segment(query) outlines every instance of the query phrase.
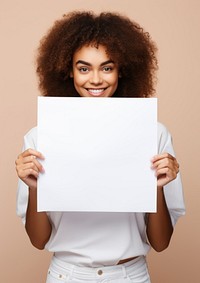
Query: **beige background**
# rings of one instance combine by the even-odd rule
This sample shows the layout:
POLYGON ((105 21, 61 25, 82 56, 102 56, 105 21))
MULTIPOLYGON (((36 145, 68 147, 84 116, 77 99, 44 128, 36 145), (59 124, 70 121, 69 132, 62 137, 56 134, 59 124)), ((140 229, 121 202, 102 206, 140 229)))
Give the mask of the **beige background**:
POLYGON ((159 48, 159 55, 160 69, 158 75, 157 93, 159 98, 159 120, 166 124, 173 136, 175 149, 181 166, 187 209, 187 215, 178 222, 171 244, 168 250, 159 254, 152 251, 149 255, 149 265, 153 283, 199 283, 200 223, 199 216, 200 210, 199 206, 200 194, 198 178, 200 157, 199 150, 200 135, 199 130, 200 82, 199 70, 200 62, 200 0, 125 0, 121 1, 113 0, 103 0, 99 1, 87 0, 76 0, 72 1, 60 0, 37 0, 33 1, 21 0, 17 1, 1 0, 0 7, 1 38, 0 49, 0 78, 1 82, 0 89, 1 100, 0 105, 0 125, 1 133, 0 161, 1 199, 0 212, 1 218, 0 249, 1 253, 0 260, 1 277, 0 281, 4 283, 44 283, 50 256, 48 252, 35 250, 31 245, 20 221, 15 214, 15 204, 17 181, 14 165, 14 161, 21 149, 23 136, 28 129, 36 125, 36 100, 38 93, 37 82, 34 70, 34 54, 40 38, 51 24, 64 13, 76 9, 88 9, 98 11, 118 11, 127 15, 139 22, 145 29, 149 31, 159 48))

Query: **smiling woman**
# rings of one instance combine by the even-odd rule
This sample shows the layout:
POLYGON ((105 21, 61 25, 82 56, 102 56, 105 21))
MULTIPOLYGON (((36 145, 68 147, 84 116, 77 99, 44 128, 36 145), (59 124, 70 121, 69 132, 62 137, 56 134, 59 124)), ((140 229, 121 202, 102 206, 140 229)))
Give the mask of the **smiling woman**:
POLYGON ((74 81, 74 86, 79 95, 85 97, 109 97, 113 95, 117 89, 119 72, 118 71, 118 65, 107 55, 105 46, 99 45, 98 47, 93 45, 86 45, 81 48, 75 52, 73 58, 72 71, 70 75, 74 81))
MULTIPOLYGON (((116 90, 112 95, 116 97, 148 97, 154 94, 155 71, 157 70, 156 47, 154 43, 147 32, 136 23, 118 14, 110 13, 103 13, 96 15, 91 12, 73 12, 66 15, 61 19, 57 21, 44 37, 41 42, 38 50, 37 65, 37 73, 39 77, 39 84, 41 92, 45 96, 80 96, 75 88, 73 80, 71 76, 72 72, 72 59, 75 55, 80 54, 85 56, 86 48, 82 47, 96 47, 90 50, 93 52, 93 59, 100 55, 101 50, 102 56, 100 64, 108 60, 113 61, 113 65, 109 63, 109 67, 115 67, 114 70, 119 72, 120 76, 116 90)), ((89 70, 89 66, 83 64, 84 71, 89 70)), ((86 63, 94 63, 87 60, 86 63)), ((73 69, 75 67, 73 58, 73 69)), ((83 58, 78 58, 78 60, 83 60, 83 58)), ((109 70, 104 68, 103 70, 109 70)))
MULTIPOLYGON (((132 213, 84 212, 37 212, 37 178, 46 169, 42 167, 40 160, 44 158, 42 154, 37 151, 37 131, 35 127, 27 133, 24 140, 24 151, 18 157, 16 161, 16 169, 20 179, 18 193, 17 207, 18 215, 23 219, 27 233, 33 245, 39 249, 46 249, 54 253, 47 277, 47 283, 66 282, 117 282, 124 283, 133 282, 150 283, 146 261, 146 256, 151 246, 157 251, 161 251, 167 248, 170 242, 174 226, 180 216, 184 214, 184 204, 178 163, 174 155, 170 134, 162 124, 158 123, 158 154, 152 158, 152 169, 157 177, 157 213, 132 213)), ((157 61, 155 55, 156 48, 150 37, 139 25, 125 17, 111 13, 102 13, 98 15, 88 12, 75 12, 64 16, 61 20, 57 21, 41 42, 38 52, 37 65, 37 72, 41 91, 44 96, 63 96, 100 97, 116 97, 151 97, 154 92, 154 74, 157 67, 157 61)), ((136 184, 130 184, 137 190, 136 184)))

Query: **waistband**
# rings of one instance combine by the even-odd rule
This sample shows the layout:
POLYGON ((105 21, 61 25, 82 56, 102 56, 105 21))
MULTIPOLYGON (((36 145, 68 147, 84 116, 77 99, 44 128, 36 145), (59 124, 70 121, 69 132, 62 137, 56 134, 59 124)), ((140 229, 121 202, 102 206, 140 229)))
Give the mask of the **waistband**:
POLYGON ((133 271, 146 264, 146 260, 144 256, 140 256, 134 259, 123 264, 111 266, 93 267, 84 267, 71 264, 63 261, 53 256, 50 266, 50 270, 51 269, 57 272, 61 272, 63 274, 67 276, 74 276, 78 278, 81 278, 87 276, 88 279, 104 278, 102 277, 106 276, 111 276, 115 274, 116 278, 120 277, 121 276, 126 276, 130 268, 133 271))

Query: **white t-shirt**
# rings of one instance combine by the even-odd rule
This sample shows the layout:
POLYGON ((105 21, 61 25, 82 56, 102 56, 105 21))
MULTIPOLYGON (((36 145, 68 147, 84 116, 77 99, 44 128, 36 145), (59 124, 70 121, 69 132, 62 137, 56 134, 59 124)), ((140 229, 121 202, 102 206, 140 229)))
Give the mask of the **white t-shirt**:
MULTIPOLYGON (((52 224, 52 234, 46 246, 47 250, 54 252, 56 257, 69 263, 81 266, 99 267, 106 265, 115 265, 119 260, 140 255, 146 255, 150 248, 146 235, 145 214, 141 213, 85 212, 47 212, 52 224)), ((165 186, 164 191, 167 204, 173 225, 177 222, 178 218, 185 213, 185 209, 180 174, 178 174, 177 178, 165 186)), ((162 124, 158 123, 158 153, 167 152, 174 155, 171 138, 171 136, 167 130, 162 124)), ((28 201, 28 189, 25 183, 19 180, 17 199, 17 214, 22 218, 25 223, 27 205, 28 201)), ((37 149, 36 143, 37 137, 37 128, 33 128, 24 136, 24 150, 30 148, 37 149)))

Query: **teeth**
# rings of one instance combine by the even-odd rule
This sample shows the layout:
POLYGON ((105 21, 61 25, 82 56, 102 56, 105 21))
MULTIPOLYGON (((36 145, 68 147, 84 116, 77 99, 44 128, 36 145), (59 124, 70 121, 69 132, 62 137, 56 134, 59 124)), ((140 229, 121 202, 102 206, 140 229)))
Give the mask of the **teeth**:
POLYGON ((96 94, 98 94, 104 91, 104 89, 88 89, 89 92, 96 94))

